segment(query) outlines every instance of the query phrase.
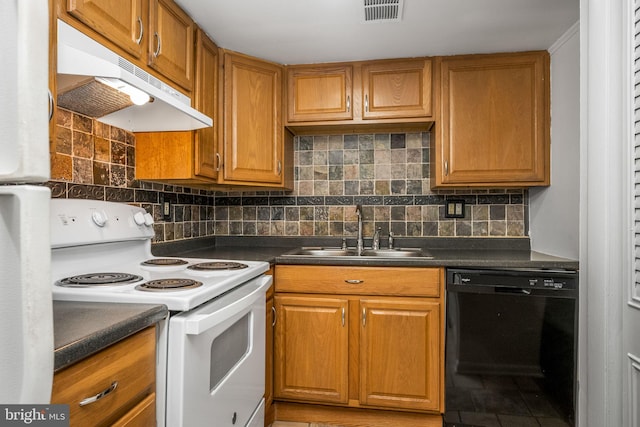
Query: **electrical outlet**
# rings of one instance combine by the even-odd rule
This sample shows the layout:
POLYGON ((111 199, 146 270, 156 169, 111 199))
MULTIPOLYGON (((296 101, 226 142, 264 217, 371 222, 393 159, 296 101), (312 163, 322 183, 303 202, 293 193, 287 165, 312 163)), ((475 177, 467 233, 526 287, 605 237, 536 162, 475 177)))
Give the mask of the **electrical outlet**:
POLYGON ((164 200, 162 204, 162 208, 163 220, 167 222, 171 221, 171 205, 170 201, 166 200, 164 200))
POLYGON ((456 200, 450 199, 446 201, 445 212, 445 218, 464 218, 465 214, 465 204, 464 200, 456 200))
POLYGON ((159 201, 160 205, 162 219, 166 222, 170 222, 171 220, 172 214, 171 203, 168 199, 167 194, 163 193, 160 193, 159 197, 159 201))

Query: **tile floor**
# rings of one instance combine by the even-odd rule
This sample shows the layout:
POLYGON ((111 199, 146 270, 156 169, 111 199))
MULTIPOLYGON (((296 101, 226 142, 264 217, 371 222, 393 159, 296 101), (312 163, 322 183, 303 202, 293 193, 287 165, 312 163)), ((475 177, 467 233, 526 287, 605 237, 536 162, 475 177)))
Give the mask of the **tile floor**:
POLYGON ((459 375, 447 378, 447 395, 445 421, 446 427, 569 427, 573 425, 563 413, 562 409, 553 405, 552 400, 544 391, 538 379, 530 377, 459 375))
MULTIPOLYGON (((540 379, 531 377, 509 376, 470 375, 450 374, 447 378, 447 399, 446 403, 447 411, 444 418, 444 427, 573 427, 573 423, 565 413, 565 410, 554 405, 553 400, 544 390, 540 379)), ((270 427, 342 427, 334 425, 277 421, 270 427)))

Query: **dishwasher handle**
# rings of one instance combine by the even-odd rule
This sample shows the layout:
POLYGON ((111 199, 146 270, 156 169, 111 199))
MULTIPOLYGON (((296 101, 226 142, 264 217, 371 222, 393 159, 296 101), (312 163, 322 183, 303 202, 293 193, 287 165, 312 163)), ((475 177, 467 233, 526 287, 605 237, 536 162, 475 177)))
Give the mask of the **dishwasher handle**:
POLYGON ((502 286, 498 284, 492 285, 480 285, 458 284, 447 283, 446 288, 447 292, 475 294, 512 296, 517 297, 542 297, 565 298, 576 298, 578 294, 576 289, 555 289, 533 288, 510 286, 502 286))
POLYGON ((495 293, 511 294, 526 295, 531 295, 532 291, 531 289, 515 288, 505 287, 495 286, 494 289, 495 293))

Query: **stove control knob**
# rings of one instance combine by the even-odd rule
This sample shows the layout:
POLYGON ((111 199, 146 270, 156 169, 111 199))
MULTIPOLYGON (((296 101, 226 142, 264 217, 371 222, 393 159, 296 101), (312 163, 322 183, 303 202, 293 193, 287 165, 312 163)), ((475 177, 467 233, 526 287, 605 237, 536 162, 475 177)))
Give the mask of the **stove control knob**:
POLYGON ((104 212, 94 211, 92 213, 92 219, 95 224, 100 227, 104 227, 107 221, 107 216, 104 212))
POLYGON ((138 225, 144 225, 145 223, 145 218, 143 213, 142 212, 139 212, 135 213, 133 218, 135 223, 138 225))
POLYGON ((144 221, 145 225, 149 226, 153 225, 154 221, 152 215, 148 213, 145 213, 144 216, 144 221))

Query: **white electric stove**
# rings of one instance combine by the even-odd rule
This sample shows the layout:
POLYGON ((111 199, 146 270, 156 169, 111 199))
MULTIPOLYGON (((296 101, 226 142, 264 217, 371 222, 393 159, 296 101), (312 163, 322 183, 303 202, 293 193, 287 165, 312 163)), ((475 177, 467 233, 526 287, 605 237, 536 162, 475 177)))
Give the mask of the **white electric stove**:
POLYGON ((218 420, 217 426, 245 426, 262 423, 264 375, 265 294, 272 278, 263 274, 270 267, 266 262, 195 258, 155 257, 151 251, 151 240, 154 235, 152 216, 141 208, 119 203, 73 199, 53 199, 51 204, 52 284, 54 300, 129 303, 166 304, 172 315, 160 324, 157 343, 158 363, 156 369, 158 426, 188 426, 209 425, 212 418, 218 420))

